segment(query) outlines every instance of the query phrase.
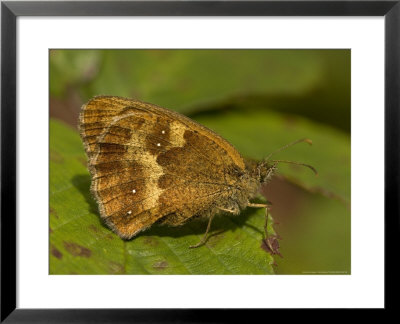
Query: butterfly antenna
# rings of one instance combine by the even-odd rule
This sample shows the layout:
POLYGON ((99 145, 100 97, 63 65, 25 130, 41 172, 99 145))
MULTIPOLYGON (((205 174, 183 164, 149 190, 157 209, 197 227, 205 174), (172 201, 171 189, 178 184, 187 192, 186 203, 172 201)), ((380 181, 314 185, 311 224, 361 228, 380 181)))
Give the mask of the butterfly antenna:
POLYGON ((302 142, 305 142, 311 145, 312 145, 312 141, 310 139, 304 138, 302 139, 300 139, 286 145, 269 154, 265 159, 265 161, 269 160, 270 157, 275 154, 289 147, 302 142))
POLYGON ((310 165, 298 162, 283 160, 272 160, 272 162, 277 162, 288 163, 298 165, 304 166, 312 170, 315 174, 316 175, 318 175, 318 173, 316 169, 310 165))

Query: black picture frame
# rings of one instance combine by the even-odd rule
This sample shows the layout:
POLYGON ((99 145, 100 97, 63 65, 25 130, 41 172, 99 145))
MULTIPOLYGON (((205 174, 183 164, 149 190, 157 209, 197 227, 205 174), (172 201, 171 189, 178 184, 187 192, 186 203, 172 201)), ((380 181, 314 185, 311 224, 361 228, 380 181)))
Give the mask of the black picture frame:
MULTIPOLYGON (((62 1, 17 1, 5 1, 1 3, 1 322, 12 323, 44 322, 48 323, 127 322, 224 322, 235 321, 239 312, 257 312, 254 316, 266 319, 265 310, 218 310, 160 309, 16 309, 16 192, 17 188, 16 179, 16 126, 16 40, 17 35, 16 20, 18 16, 384 16, 385 22, 385 253, 385 310, 396 308, 394 296, 398 276, 391 265, 398 252, 396 248, 398 244, 399 224, 399 175, 400 83, 400 0, 393 1, 121 1, 62 1)), ((371 232, 371 244, 373 244, 373 237, 371 232)), ((370 154, 375 154, 373 147, 370 154)))

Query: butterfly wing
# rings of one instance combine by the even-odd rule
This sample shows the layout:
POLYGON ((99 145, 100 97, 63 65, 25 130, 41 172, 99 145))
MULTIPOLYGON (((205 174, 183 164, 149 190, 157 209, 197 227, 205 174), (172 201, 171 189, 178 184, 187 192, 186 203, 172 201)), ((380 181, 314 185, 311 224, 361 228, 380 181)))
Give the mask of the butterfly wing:
POLYGON ((80 131, 87 155, 89 168, 92 178, 91 190, 98 203, 101 216, 122 238, 129 238, 147 228, 162 218, 168 218, 168 224, 177 224, 210 208, 218 197, 231 195, 237 180, 232 172, 236 170, 244 170, 245 166, 242 157, 229 143, 210 130, 179 114, 154 105, 118 97, 101 96, 93 99, 83 106, 80 116, 80 131))

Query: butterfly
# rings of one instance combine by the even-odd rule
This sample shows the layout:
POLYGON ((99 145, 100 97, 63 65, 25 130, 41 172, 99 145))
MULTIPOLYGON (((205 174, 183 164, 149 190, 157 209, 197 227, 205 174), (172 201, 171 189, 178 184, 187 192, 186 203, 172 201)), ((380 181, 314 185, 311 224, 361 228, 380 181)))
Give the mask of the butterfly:
MULTIPOLYGON (((253 203, 250 201, 257 196, 261 185, 270 180, 276 169, 277 160, 270 161, 269 156, 260 162, 244 159, 231 144, 213 131, 178 113, 149 103, 115 96, 96 96, 83 106, 79 118, 79 129, 88 160, 88 166, 91 176, 91 191, 98 204, 101 217, 108 226, 123 239, 130 239, 155 224, 179 226, 196 217, 208 218, 207 230, 200 242, 192 247, 197 247, 205 243, 214 216, 223 213, 237 215, 246 207, 266 208, 266 221, 268 217, 268 204, 253 203)), ((284 147, 303 141, 310 142, 303 138, 284 147)), ((297 163, 308 167, 316 172, 314 168, 305 164, 297 163)))

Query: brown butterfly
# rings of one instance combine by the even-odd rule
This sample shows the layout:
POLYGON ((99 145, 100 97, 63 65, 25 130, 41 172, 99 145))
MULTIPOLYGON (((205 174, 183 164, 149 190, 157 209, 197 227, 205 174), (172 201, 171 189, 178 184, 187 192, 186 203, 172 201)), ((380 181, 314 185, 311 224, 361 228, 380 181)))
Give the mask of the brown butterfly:
MULTIPOLYGON (((316 172, 313 167, 300 163, 276 160, 269 161, 271 154, 261 162, 245 160, 233 146, 213 131, 178 113, 147 103, 120 97, 108 96, 99 96, 92 99, 82 107, 79 120, 80 132, 88 159, 88 166, 92 179, 91 190, 99 206, 100 214, 105 223, 123 239, 129 239, 156 223, 177 226, 196 216, 205 217, 209 219, 206 231, 201 241, 192 247, 200 246, 205 242, 214 215, 225 212, 237 215, 247 207, 260 207, 268 209, 268 204, 251 203, 250 200, 256 197, 262 184, 268 181, 275 172, 277 162, 286 162, 304 165, 316 172)), ((310 140, 302 139, 284 147, 300 142, 310 140)))

